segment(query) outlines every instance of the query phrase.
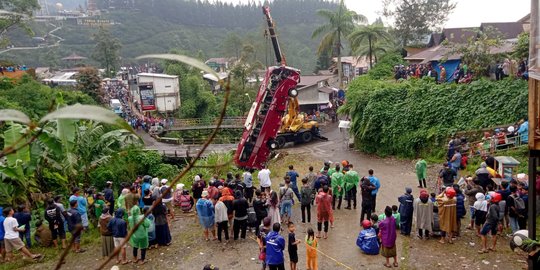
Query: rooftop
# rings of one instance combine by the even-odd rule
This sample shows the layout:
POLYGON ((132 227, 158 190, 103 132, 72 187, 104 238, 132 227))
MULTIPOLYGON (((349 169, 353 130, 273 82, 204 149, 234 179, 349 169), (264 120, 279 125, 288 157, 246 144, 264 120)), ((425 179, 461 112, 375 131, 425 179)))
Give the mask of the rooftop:
POLYGON ((137 76, 140 77, 146 77, 163 78, 174 79, 178 79, 178 76, 165 74, 157 73, 138 73, 137 76))
POLYGON ((321 81, 325 81, 335 76, 333 75, 302 75, 301 78, 300 83, 298 83, 298 86, 309 86, 318 84, 321 81))

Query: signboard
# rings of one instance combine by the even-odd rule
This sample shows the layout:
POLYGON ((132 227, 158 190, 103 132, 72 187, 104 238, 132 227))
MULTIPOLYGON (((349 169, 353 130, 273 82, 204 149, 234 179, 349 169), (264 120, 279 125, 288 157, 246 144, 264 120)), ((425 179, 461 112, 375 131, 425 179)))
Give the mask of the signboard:
POLYGON ((141 104, 141 109, 144 111, 152 111, 156 110, 154 86, 152 82, 139 82, 138 86, 139 88, 141 104))
POLYGON ((105 19, 84 19, 81 18, 77 19, 77 25, 80 25, 93 27, 97 27, 109 25, 114 25, 114 21, 113 20, 105 19))

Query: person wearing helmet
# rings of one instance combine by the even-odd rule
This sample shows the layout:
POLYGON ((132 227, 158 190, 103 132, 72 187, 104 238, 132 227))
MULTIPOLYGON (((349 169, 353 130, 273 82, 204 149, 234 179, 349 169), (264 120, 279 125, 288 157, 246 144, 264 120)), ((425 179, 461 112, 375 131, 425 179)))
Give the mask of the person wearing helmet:
POLYGON ((440 243, 446 243, 446 239, 450 243, 452 243, 452 236, 454 231, 457 231, 457 208, 456 206, 457 202, 455 197, 457 192, 451 187, 447 187, 443 192, 436 196, 438 206, 439 218, 439 225, 442 232, 441 237, 440 243))
POLYGON ((489 251, 496 251, 496 247, 498 227, 500 226, 500 209, 498 203, 502 200, 502 195, 494 192, 494 193, 490 194, 490 204, 487 216, 486 217, 486 221, 480 232, 482 243, 482 248, 477 252, 481 254, 486 253, 489 251), (492 246, 489 248, 487 248, 487 236, 489 232, 491 232, 492 238, 492 246))
POLYGON ((365 254, 370 255, 375 255, 379 254, 379 250, 380 248, 376 232, 372 225, 371 221, 367 220, 363 220, 362 223, 363 230, 359 234, 357 239, 356 244, 365 254))

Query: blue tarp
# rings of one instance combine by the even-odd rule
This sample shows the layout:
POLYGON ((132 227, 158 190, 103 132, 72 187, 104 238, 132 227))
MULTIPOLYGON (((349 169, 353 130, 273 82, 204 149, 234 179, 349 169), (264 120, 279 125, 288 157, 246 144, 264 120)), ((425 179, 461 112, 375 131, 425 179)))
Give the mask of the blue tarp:
MULTIPOLYGON (((446 81, 448 81, 452 79, 452 76, 454 72, 457 68, 461 62, 460 60, 447 60, 449 61, 442 63, 446 70, 446 81)), ((439 75, 440 75, 440 70, 439 65, 441 65, 441 64, 439 61, 432 61, 432 66, 435 68, 439 75)))

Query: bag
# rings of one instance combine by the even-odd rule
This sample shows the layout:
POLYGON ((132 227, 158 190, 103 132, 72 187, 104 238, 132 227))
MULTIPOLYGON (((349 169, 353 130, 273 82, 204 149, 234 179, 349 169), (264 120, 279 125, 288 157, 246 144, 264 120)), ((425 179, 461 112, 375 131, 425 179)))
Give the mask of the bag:
POLYGON ((259 258, 260 261, 265 261, 266 257, 266 253, 265 251, 261 251, 258 258, 259 258))
POLYGON ((514 204, 516 209, 518 212, 523 212, 521 211, 525 210, 525 203, 523 199, 521 197, 517 196, 511 196, 514 200, 514 204))

